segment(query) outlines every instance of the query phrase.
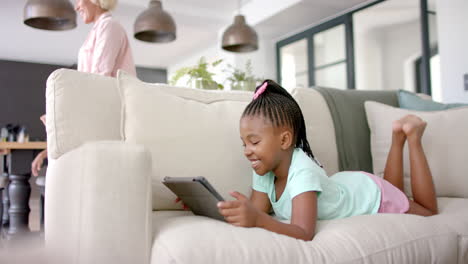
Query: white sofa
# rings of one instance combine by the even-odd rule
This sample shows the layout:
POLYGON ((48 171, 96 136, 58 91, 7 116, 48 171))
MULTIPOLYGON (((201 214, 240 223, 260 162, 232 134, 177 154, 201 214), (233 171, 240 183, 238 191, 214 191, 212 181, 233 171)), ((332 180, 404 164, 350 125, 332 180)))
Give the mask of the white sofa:
MULTIPOLYGON (((468 199, 439 197, 440 214, 432 217, 390 214, 366 215, 330 221, 319 221, 314 240, 306 242, 257 228, 240 228, 218 221, 193 215, 188 211, 183 211, 174 203, 172 194, 159 183, 163 176, 206 176, 226 199, 228 190, 238 190, 249 195, 251 179, 249 164, 244 158, 238 133, 238 121, 243 108, 251 99, 252 93, 206 91, 160 85, 145 84, 122 73, 117 79, 62 69, 54 72, 48 79, 46 96, 47 102, 47 137, 50 162, 46 183, 45 238, 49 256, 70 263, 338 263, 468 263, 468 199)), ((307 123, 307 131, 312 149, 330 175, 338 171, 338 156, 332 118, 324 98, 315 89, 297 89, 292 93, 301 106, 307 123)))

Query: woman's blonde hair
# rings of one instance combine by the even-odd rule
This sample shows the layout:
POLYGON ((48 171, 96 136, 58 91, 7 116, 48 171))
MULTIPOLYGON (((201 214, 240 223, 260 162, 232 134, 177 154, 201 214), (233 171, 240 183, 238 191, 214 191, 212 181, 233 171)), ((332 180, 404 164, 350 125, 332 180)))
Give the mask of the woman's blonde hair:
POLYGON ((117 4, 117 0, 90 0, 90 1, 98 6, 103 9, 106 10, 110 11, 110 10, 114 9, 117 4))

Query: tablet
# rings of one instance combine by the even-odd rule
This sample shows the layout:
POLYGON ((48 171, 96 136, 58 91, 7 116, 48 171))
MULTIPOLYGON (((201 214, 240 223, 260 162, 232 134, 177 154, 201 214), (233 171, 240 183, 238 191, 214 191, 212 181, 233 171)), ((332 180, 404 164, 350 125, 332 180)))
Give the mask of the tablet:
POLYGON ((182 200, 183 203, 191 209, 194 214, 208 217, 223 221, 224 221, 224 218, 218 211, 217 203, 224 200, 220 194, 213 188, 206 178, 200 176, 198 177, 165 177, 162 182, 167 187, 178 197, 182 200))

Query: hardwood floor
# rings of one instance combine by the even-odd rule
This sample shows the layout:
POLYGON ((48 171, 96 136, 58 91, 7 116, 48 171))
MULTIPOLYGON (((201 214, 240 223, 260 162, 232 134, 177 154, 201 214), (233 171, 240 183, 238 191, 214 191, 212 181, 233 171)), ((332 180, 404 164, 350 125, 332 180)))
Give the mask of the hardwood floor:
POLYGON ((7 229, 3 227, 0 238, 0 264, 27 263, 48 263, 45 261, 43 248, 44 246, 44 234, 41 230, 40 221, 40 194, 39 189, 35 183, 36 178, 32 177, 30 180, 31 188, 31 194, 29 204, 31 210, 29 216, 29 226, 30 232, 24 235, 18 236, 20 237, 10 238, 6 233, 7 229))
POLYGON ((6 239, 4 236, 0 241, 0 263, 5 264, 26 264, 33 263, 37 264, 48 263, 45 257, 43 234, 42 232, 30 232, 30 233, 17 237, 13 239, 6 239))
POLYGON ((35 183, 36 177, 32 177, 30 181, 31 187, 31 195, 29 203, 29 206, 31 210, 29 216, 29 226, 30 230, 34 232, 36 231, 40 231, 40 194, 39 189, 35 183))

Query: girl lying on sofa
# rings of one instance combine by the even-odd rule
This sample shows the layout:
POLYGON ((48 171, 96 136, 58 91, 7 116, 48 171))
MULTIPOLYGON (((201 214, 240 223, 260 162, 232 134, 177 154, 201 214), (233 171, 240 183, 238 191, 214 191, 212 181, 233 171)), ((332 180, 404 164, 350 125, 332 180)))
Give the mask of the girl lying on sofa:
POLYGON ((387 213, 403 213, 429 216, 439 213, 432 176, 421 143, 421 139, 427 124, 417 116, 409 115, 393 122, 392 144, 388 156, 383 179, 369 173, 358 171, 343 171, 328 177, 320 164, 314 157, 307 140, 305 123, 300 107, 290 94, 274 81, 266 80, 256 89, 253 100, 245 109, 240 120, 240 132, 244 147, 244 155, 250 160, 253 171, 253 191, 250 199, 238 192, 230 193, 237 200, 218 202, 218 209, 227 222, 237 226, 248 227, 261 227, 271 231, 304 240, 311 240, 315 232, 316 221, 341 218, 364 214, 387 213), (408 142, 410 154, 411 180, 414 201, 409 199, 403 192, 403 149, 405 142, 408 142), (275 218, 268 214, 272 208, 275 214, 275 218), (285 223, 276 219, 290 221, 285 223))

